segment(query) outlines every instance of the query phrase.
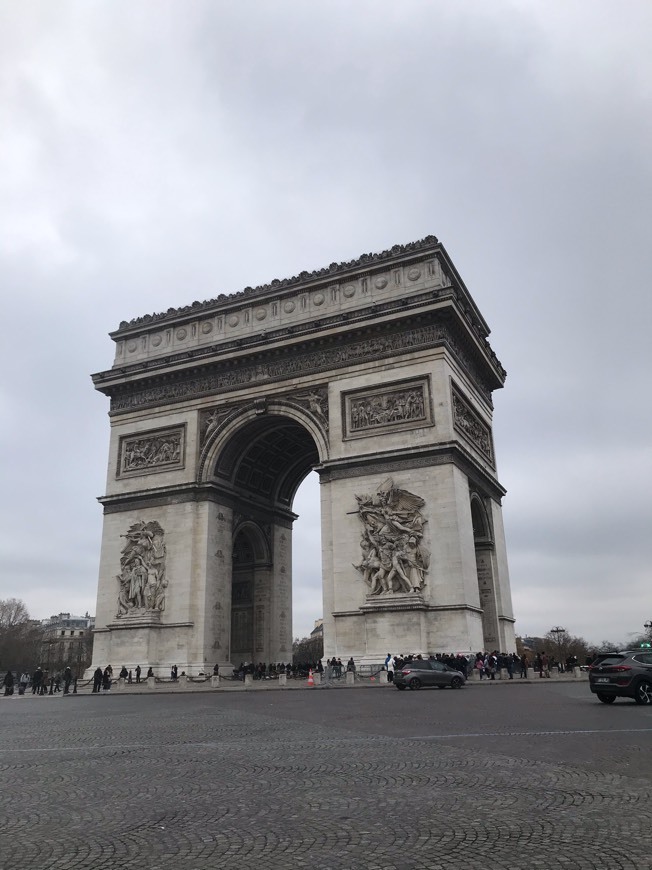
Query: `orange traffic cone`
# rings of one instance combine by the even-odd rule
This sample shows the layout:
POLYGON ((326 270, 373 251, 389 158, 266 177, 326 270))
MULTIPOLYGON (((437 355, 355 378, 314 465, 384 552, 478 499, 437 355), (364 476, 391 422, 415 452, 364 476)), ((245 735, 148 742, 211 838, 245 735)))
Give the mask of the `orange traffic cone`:
POLYGON ((314 686, 314 681, 312 669, 309 669, 308 682, 308 686, 314 686))

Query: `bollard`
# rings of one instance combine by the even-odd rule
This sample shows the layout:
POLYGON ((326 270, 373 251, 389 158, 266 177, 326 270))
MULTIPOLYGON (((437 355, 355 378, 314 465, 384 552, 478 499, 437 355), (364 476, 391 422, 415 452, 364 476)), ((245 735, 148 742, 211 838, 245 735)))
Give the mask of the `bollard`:
POLYGON ((287 677, 285 673, 280 673, 278 679, 278 683, 280 687, 285 687, 287 684, 287 677))
POLYGON ((388 675, 387 671, 384 670, 379 673, 379 684, 388 684, 388 675))
POLYGON ((314 672, 313 675, 313 679, 315 687, 316 686, 321 684, 322 680, 322 674, 318 672, 314 672))
POLYGON ((211 688, 219 688, 220 684, 220 676, 218 675, 212 675, 211 678, 211 688))
POLYGON ((346 685, 349 686, 353 686, 355 682, 355 676, 354 672, 350 671, 346 671, 346 685))
POLYGON ((253 685, 253 675, 249 673, 247 673, 246 675, 245 673, 245 677, 244 684, 245 682, 245 687, 252 687, 253 685))
POLYGON ((148 689, 155 689, 156 687, 155 677, 151 676, 153 677, 146 677, 148 689))
POLYGON ((120 677, 116 682, 116 689, 119 691, 124 691, 126 683, 125 682, 124 678, 120 677))
POLYGON ((188 679, 187 675, 183 674, 177 678, 177 682, 180 687, 182 688, 186 688, 188 684, 188 679))

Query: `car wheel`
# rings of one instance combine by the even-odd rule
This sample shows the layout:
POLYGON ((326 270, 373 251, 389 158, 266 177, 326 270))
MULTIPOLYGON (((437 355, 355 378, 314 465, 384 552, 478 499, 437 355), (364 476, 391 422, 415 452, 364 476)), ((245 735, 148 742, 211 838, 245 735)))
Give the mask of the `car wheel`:
POLYGON ((597 693, 597 697, 602 703, 609 704, 615 702, 617 696, 603 693, 597 693))
POLYGON ((450 685, 452 689, 458 689, 462 687, 462 679, 459 677, 453 677, 451 680, 450 685))
POLYGON ((401 684, 396 684, 396 688, 401 691, 404 691, 405 689, 405 685, 401 684))
POLYGON ((644 678, 636 685, 634 697, 637 704, 641 705, 652 704, 652 683, 644 678))
POLYGON ((409 683, 409 688, 412 690, 416 690, 420 689, 422 684, 420 679, 416 678, 413 678, 409 683))

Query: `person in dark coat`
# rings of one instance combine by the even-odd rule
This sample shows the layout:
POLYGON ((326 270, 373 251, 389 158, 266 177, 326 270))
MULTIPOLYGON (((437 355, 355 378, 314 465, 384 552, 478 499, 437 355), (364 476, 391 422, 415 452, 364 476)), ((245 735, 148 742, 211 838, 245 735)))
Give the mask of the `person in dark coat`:
POLYGON ((71 669, 68 665, 64 671, 63 677, 64 687, 64 694, 68 694, 70 685, 72 681, 72 674, 71 669))
POLYGON ((8 670, 4 678, 3 684, 5 689, 4 696, 13 695, 14 687, 14 677, 12 671, 8 670))
POLYGON ((100 690, 102 685, 103 673, 101 667, 98 666, 95 671, 93 677, 93 693, 98 693, 100 690))
POLYGON ((32 677, 32 694, 40 694, 41 683, 43 678, 43 672, 40 666, 38 666, 32 677))
POLYGON ((140 683, 141 669, 140 665, 138 664, 135 669, 136 679, 136 683, 138 684, 140 683))

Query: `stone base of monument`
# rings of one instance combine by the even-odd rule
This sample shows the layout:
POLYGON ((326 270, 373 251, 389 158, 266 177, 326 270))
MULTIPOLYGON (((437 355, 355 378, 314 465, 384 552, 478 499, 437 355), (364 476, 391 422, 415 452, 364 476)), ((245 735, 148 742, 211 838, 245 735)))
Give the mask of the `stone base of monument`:
POLYGON ((428 606, 425 601, 423 596, 420 592, 400 593, 392 593, 388 592, 375 595, 366 595, 365 604, 360 607, 361 611, 366 612, 389 611, 394 612, 404 610, 426 610, 428 606))

